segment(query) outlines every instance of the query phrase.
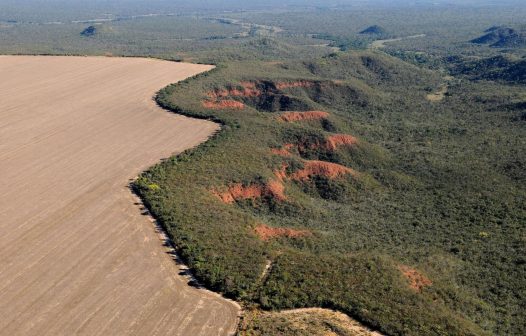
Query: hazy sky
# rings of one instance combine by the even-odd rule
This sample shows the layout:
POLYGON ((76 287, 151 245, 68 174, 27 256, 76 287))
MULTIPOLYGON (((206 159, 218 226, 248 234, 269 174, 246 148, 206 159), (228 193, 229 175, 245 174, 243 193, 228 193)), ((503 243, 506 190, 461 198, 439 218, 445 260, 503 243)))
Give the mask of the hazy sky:
POLYGON ((333 7, 343 7, 348 8, 359 7, 372 9, 376 7, 431 6, 438 8, 442 6, 469 5, 479 6, 498 5, 526 7, 526 0, 263 0, 132 0, 0 0, 0 20, 15 20, 40 22, 54 20, 65 20, 86 19, 96 17, 106 13, 125 16, 130 15, 156 13, 177 13, 184 14, 194 12, 263 9, 281 8, 316 7, 328 8, 333 7))

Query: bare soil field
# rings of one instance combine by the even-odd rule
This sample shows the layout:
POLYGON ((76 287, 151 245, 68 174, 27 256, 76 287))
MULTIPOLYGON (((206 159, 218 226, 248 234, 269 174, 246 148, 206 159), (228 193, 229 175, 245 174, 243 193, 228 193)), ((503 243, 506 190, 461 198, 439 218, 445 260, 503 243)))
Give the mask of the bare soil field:
POLYGON ((178 275, 182 266, 176 265, 152 223, 128 188, 128 183, 143 170, 164 158, 205 141, 218 128, 216 124, 175 115, 158 108, 152 98, 156 91, 169 84, 210 69, 206 66, 137 58, 0 56, 0 184, 2 188, 0 195, 0 335, 227 335, 235 330, 239 308, 216 294, 188 286, 188 279, 178 275))

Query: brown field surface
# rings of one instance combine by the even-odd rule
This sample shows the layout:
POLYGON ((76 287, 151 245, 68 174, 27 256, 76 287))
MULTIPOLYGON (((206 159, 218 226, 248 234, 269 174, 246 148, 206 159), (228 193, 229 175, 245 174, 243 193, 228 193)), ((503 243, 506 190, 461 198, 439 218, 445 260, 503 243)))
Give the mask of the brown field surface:
POLYGON ((181 268, 172 259, 149 217, 144 215, 127 185, 140 172, 160 160, 204 141, 219 128, 216 124, 175 115, 158 108, 152 98, 156 91, 169 84, 210 69, 210 66, 186 64, 138 58, 0 56, 0 201, 0 335, 227 335, 235 330, 239 308, 216 294, 186 285, 189 279, 178 275, 181 268))

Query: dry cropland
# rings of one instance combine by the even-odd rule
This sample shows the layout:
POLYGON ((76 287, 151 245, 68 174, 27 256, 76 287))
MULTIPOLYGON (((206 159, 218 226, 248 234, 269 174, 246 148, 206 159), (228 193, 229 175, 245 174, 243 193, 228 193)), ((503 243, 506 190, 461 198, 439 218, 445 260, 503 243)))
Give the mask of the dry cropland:
POLYGON ((188 278, 179 275, 182 266, 176 264, 161 239, 152 221, 128 188, 129 182, 142 171, 164 158, 203 142, 219 128, 214 123, 176 115, 157 107, 153 99, 155 92, 167 85, 208 70, 210 66, 179 63, 139 58, 12 56, 0 56, 0 186, 0 335, 228 335, 235 330, 239 309, 234 303, 205 290, 188 286, 188 278))

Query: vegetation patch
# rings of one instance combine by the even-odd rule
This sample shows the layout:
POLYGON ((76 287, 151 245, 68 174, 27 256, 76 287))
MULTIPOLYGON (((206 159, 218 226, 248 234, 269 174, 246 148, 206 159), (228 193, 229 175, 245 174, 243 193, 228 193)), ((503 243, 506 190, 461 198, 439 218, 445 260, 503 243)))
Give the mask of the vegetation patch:
POLYGON ((510 85, 506 94, 498 90, 502 83, 461 81, 450 84, 448 97, 439 104, 430 104, 425 96, 444 81, 443 74, 420 68, 373 50, 343 53, 305 62, 284 62, 278 65, 263 62, 243 61, 229 63, 210 73, 161 90, 157 98, 159 104, 182 114, 222 122, 222 131, 210 141, 195 149, 166 161, 147 171, 136 188, 170 235, 184 259, 202 283, 226 295, 261 309, 323 307, 341 311, 375 330, 391 335, 481 335, 522 330, 523 322, 511 316, 520 316, 522 297, 519 280, 522 276, 520 223, 524 222, 524 190, 520 185, 523 147, 520 123, 512 119, 521 112, 501 108, 507 104, 524 100, 520 88, 510 85), (330 113, 331 128, 319 122, 275 122, 283 112, 325 111, 330 113), (316 234, 292 239, 284 237, 263 241, 253 230, 262 223, 271 228, 307 230, 316 234), (194 98, 232 100, 245 104, 244 113, 233 110, 208 108, 194 98), (417 265, 418 272, 406 271, 414 280, 404 277, 398 265, 417 265), (147 187, 155 182, 160 188, 154 191, 147 187), (273 266, 264 272, 269 259, 273 266), (303 83, 284 86, 277 83, 303 83))
POLYGON ((484 32, 488 33, 480 37, 472 40, 471 42, 477 44, 488 44, 492 47, 502 48, 509 47, 526 47, 526 30, 518 30, 508 27, 491 27, 484 32))
POLYGON ((468 58, 462 58, 456 59, 448 65, 453 75, 463 75, 471 79, 480 80, 493 80, 511 83, 514 84, 522 84, 526 83, 526 61, 525 59, 507 55, 498 55, 474 59, 468 58))
POLYGON ((80 34, 82 36, 86 37, 90 37, 94 36, 97 32, 97 27, 93 25, 84 29, 80 34))
POLYGON ((378 25, 373 25, 366 28, 359 32, 359 34, 366 35, 386 36, 388 35, 386 29, 378 25))
POLYGON ((276 155, 283 156, 288 157, 286 156, 290 156, 293 154, 289 151, 296 147, 294 144, 286 143, 288 144, 284 144, 281 148, 271 148, 271 153, 275 154, 276 155))
POLYGON ((264 224, 260 224, 255 228, 255 232, 260 239, 264 241, 268 241, 274 238, 284 237, 289 238, 298 238, 312 235, 311 231, 307 230, 300 230, 288 228, 281 228, 271 227, 264 224))
POLYGON ((309 88, 314 86, 315 84, 314 82, 305 80, 301 80, 299 81, 283 82, 279 82, 275 83, 275 85, 276 89, 281 90, 293 88, 309 88))

